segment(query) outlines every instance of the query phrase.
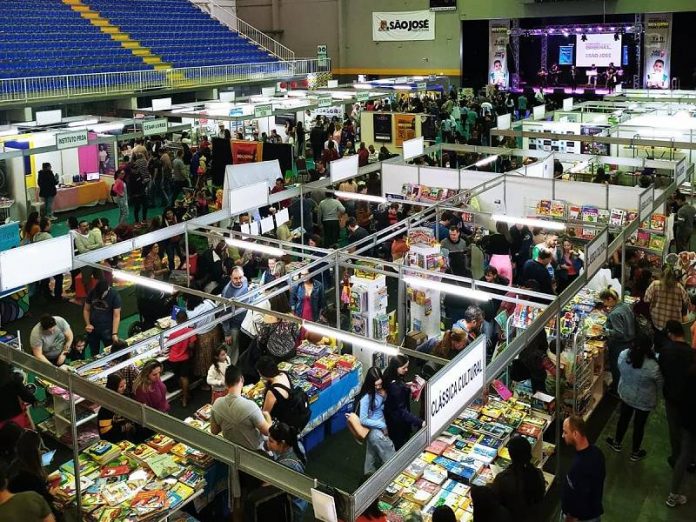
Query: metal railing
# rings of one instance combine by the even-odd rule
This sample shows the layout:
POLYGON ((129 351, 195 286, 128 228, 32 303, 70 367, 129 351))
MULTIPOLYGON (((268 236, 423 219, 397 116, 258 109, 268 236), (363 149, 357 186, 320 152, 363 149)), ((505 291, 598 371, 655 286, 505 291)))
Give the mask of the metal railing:
POLYGON ((295 60, 295 53, 290 49, 268 35, 239 18, 234 10, 219 4, 214 0, 196 0, 192 2, 209 15, 237 32, 258 46, 282 60, 287 61, 295 60))
POLYGON ((23 102, 50 99, 71 99, 88 96, 112 95, 133 93, 157 89, 171 89, 261 81, 286 79, 313 73, 327 72, 331 70, 330 61, 321 64, 316 58, 287 61, 180 68, 175 68, 164 70, 147 70, 20 78, 0 79, 0 103, 23 102))

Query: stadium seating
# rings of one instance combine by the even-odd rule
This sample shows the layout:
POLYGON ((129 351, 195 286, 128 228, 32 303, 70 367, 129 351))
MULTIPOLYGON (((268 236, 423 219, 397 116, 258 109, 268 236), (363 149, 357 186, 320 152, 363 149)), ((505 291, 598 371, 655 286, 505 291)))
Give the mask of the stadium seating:
POLYGON ((82 0, 78 10, 60 0, 3 0, 0 20, 0 78, 23 78, 41 76, 54 76, 109 72, 121 72, 214 65, 262 63, 276 62, 276 58, 200 10, 187 0, 82 0), (113 38, 98 26, 106 24, 124 38, 113 38), (93 16, 83 17, 80 12, 88 7, 93 16), (99 23, 89 18, 99 17, 99 23))

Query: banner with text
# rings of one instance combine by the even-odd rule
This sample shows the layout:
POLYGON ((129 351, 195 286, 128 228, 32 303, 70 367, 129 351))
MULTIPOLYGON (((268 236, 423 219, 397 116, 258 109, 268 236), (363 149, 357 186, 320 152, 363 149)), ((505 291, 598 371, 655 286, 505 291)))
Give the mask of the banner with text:
POLYGON ((392 41, 435 40, 435 13, 427 10, 421 11, 389 12, 372 12, 373 28, 373 41, 392 41))
POLYGON ((396 130, 396 138, 395 143, 397 147, 402 147, 403 142, 415 138, 416 134, 416 119, 415 115, 405 114, 395 114, 396 130))
POLYGON ((670 89, 671 42, 672 24, 672 14, 667 12, 662 14, 645 14, 644 31, 644 86, 648 88, 663 89, 670 89))
POLYGON ((232 143, 232 163, 234 164, 249 163, 261 161, 262 153, 262 144, 259 142, 254 142, 235 140, 232 143))
POLYGON ((510 21, 505 19, 503 20, 493 20, 489 21, 489 64, 488 83, 503 88, 509 87, 509 75, 507 61, 507 47, 509 44, 509 39, 510 21))

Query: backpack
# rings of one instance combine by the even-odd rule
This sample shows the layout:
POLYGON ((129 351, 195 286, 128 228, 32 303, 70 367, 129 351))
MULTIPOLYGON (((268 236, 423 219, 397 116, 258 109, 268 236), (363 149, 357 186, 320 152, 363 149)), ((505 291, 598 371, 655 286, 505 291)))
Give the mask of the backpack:
POLYGON ((273 409, 273 417, 282 422, 294 427, 301 433, 309 421, 311 414, 309 406, 309 399, 306 393, 300 388, 293 386, 290 388, 282 384, 275 383, 268 389, 276 398, 276 403, 273 409), (283 397, 276 389, 276 387, 289 393, 287 398, 283 397))

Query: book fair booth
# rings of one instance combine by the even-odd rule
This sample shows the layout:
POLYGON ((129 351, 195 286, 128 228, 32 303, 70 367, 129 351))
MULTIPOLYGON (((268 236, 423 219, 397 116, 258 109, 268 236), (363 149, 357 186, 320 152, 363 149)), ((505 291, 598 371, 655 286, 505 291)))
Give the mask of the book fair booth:
MULTIPOLYGON (((359 169, 353 157, 331 163, 330 177, 269 195, 270 181, 279 175, 279 161, 226 166, 221 210, 76 257, 69 235, 0 252, 0 292, 78 268, 90 267, 118 281, 167 296, 192 296, 211 302, 210 310, 177 326, 168 308, 153 328, 131 336, 127 348, 61 370, 26 354, 26 340, 10 335, 0 343, 0 358, 36 377, 35 382, 47 391, 51 410, 36 428, 71 448, 72 456, 48 476, 61 502, 76 509, 86 521, 130 514, 134 520, 160 519, 191 503, 200 508, 224 488, 239 496, 238 472, 252 475, 296 497, 311 501, 315 514, 325 520, 354 520, 378 497, 387 510, 402 516, 418 510, 428 519, 436 505, 450 504, 460 520, 471 520, 470 485, 487 483, 510 462, 506 444, 513 432, 524 435, 532 445, 535 464, 543 469, 548 488, 561 467, 553 456, 560 441, 560 419, 570 412, 589 417, 601 398, 610 377, 605 370, 606 351, 601 336, 604 314, 596 308, 597 294, 611 279, 621 289, 627 276, 625 264, 611 270, 616 254, 625 260, 627 248, 645 249, 660 264, 670 238, 664 204, 686 173, 686 161, 651 160, 667 181, 659 187, 599 186, 581 181, 553 179, 554 161, 580 169, 632 159, 581 155, 567 152, 440 145, 424 148, 423 138, 403 142, 404 156, 359 169), (210 403, 183 419, 155 410, 104 387, 108 374, 167 354, 175 332, 191 326, 183 338, 204 333, 205 328, 245 313, 269 315, 313 333, 297 347, 297 356, 281 364, 310 398, 311 416, 302 436, 309 453, 345 428, 345 415, 369 366, 385 367, 390 357, 400 353, 411 357, 420 385, 423 425, 389 460, 351 492, 319 478, 300 473, 210 433, 210 403), (585 268, 557 295, 456 275, 448 271, 453 258, 433 231, 445 212, 458 216, 467 231, 485 238, 503 224, 545 228, 569 239, 585 268), (382 196, 370 196, 369 203, 399 203, 406 211, 403 219, 341 249, 326 250, 303 243, 274 240, 270 234, 289 220, 286 209, 264 219, 256 210, 349 179, 381 170, 382 196), (287 261, 287 273, 266 284, 255 280, 245 295, 229 298, 189 288, 194 263, 168 281, 158 281, 107 265, 106 260, 181 235, 185 245, 201 240, 287 261), (463 307, 495 300, 507 306, 486 318, 485 335, 479 335, 449 361, 417 347, 448 329, 453 296, 463 307), (326 300, 335 304, 336 314, 321 323, 268 309, 267 301, 317 276, 324 283, 326 300), (153 432, 143 443, 99 441, 95 425, 99 404, 153 432), (538 387, 526 379, 515 380, 515 361, 531 346, 543 346, 546 376, 538 387), (476 161, 462 169, 406 163, 425 154, 442 166, 445 156, 475 156, 476 161), (402 257, 386 262, 375 254, 392 241, 403 241, 402 257), (41 263, 50 254, 52 264, 41 263)), ((263 388, 251 383, 243 391, 252 400, 263 400, 263 388)), ((170 387, 170 399, 179 392, 170 387)))
POLYGON ((63 117, 61 110, 37 112, 35 121, 17 124, 0 132, 0 169, 4 183, 0 183, 6 190, 4 194, 0 194, 0 219, 24 220, 29 212, 40 208, 42 204, 38 195, 38 173, 45 162, 50 164, 58 182, 57 193, 53 202, 53 210, 58 213, 73 210, 79 207, 102 204, 109 199, 109 191, 119 156, 119 145, 133 139, 156 135, 166 136, 185 131, 191 127, 187 124, 169 124, 166 120, 118 119, 95 116, 63 117))

